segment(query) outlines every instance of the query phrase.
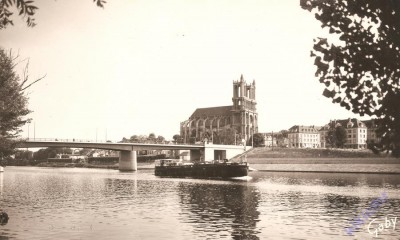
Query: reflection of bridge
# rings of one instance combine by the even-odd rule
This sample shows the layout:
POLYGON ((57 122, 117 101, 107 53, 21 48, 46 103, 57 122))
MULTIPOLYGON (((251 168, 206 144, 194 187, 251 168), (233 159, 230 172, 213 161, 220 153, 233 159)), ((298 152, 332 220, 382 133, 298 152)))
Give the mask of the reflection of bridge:
POLYGON ((113 150, 120 151, 119 169, 125 171, 137 171, 137 150, 190 150, 190 160, 199 159, 206 160, 217 159, 230 158, 244 151, 244 146, 219 145, 207 144, 185 145, 187 144, 158 144, 136 143, 124 143, 102 142, 93 142, 86 140, 82 140, 52 139, 26 139, 17 147, 22 148, 55 147, 85 148, 96 149, 113 150))

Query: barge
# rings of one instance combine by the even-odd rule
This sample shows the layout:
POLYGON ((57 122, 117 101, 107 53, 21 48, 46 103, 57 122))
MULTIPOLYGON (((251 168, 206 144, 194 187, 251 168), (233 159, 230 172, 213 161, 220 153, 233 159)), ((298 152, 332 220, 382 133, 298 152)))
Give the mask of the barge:
POLYGON ((177 159, 162 159, 155 161, 155 176, 170 177, 179 177, 202 178, 224 178, 243 177, 248 175, 249 166, 248 166, 247 162, 242 163, 238 163, 225 161, 219 161, 190 163, 185 163, 181 162, 177 159))

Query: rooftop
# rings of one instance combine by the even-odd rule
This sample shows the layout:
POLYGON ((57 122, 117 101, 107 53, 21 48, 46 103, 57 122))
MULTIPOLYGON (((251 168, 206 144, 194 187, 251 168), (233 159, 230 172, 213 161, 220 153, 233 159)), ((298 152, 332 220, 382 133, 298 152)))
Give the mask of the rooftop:
POLYGON ((190 118, 192 119, 195 118, 209 116, 229 116, 231 115, 232 105, 230 106, 224 106, 205 108, 197 108, 193 113, 190 118))
POLYGON ((310 133, 318 133, 318 130, 321 128, 313 125, 311 126, 295 125, 293 126, 289 129, 289 133, 292 132, 310 133))

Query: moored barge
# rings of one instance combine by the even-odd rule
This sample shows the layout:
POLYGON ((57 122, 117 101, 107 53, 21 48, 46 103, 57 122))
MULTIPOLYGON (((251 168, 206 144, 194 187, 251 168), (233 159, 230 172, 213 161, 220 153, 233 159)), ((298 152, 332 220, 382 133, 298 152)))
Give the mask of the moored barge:
POLYGON ((202 178, 224 178, 243 177, 248 175, 248 171, 249 167, 247 163, 239 163, 224 161, 215 161, 207 163, 206 162, 190 163, 183 163, 176 159, 163 159, 155 161, 155 176, 172 177, 179 177, 202 178))

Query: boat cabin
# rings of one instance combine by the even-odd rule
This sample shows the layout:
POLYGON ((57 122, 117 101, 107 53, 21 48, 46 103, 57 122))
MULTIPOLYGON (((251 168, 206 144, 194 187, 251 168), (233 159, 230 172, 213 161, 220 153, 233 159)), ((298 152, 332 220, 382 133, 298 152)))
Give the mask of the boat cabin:
POLYGON ((155 165, 156 167, 169 166, 176 166, 189 165, 193 165, 193 163, 190 163, 182 162, 182 160, 178 159, 158 159, 160 160, 155 160, 155 165))

